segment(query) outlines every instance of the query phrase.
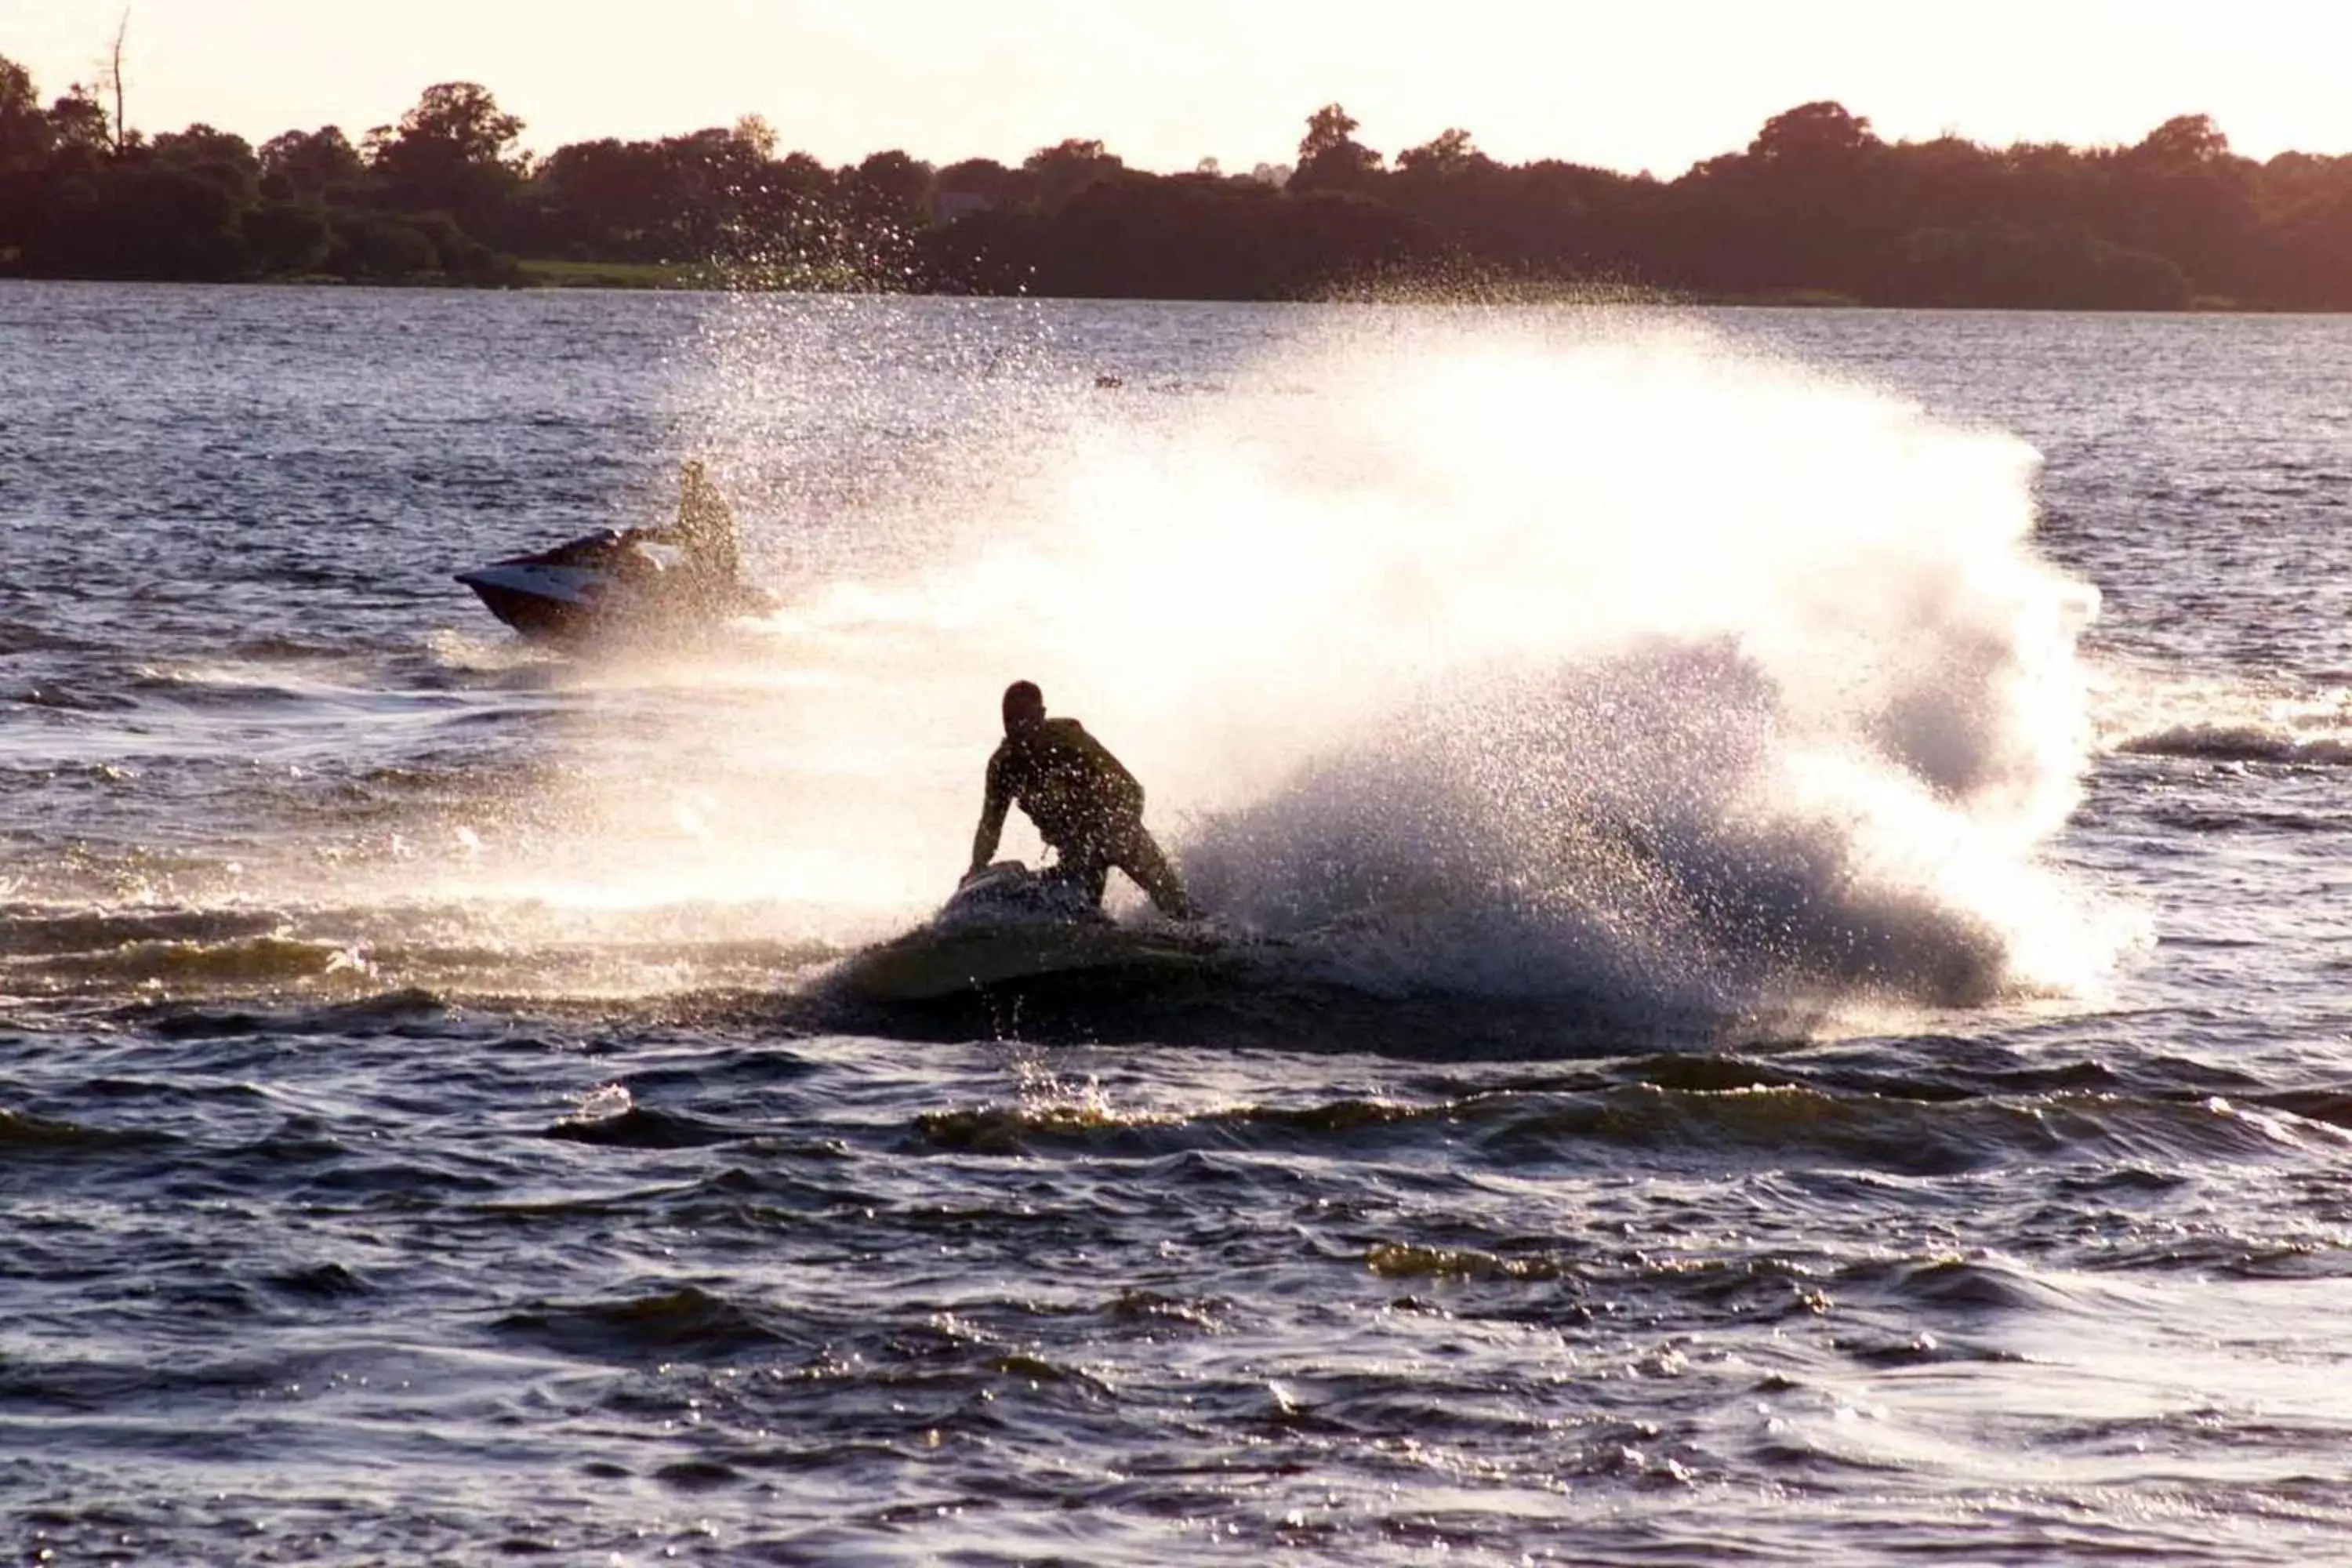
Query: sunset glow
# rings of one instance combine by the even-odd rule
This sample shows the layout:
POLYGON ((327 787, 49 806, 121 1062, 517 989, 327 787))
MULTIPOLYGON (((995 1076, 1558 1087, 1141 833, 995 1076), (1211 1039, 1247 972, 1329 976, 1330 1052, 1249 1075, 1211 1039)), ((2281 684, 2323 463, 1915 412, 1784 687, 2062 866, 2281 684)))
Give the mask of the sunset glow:
MULTIPOLYGON (((2352 13, 2272 0, 2235 7, 2220 26, 2182 6, 2081 0, 2056 5, 2000 0, 1929 14, 1843 0, 1761 9, 1709 0, 1673 10, 1481 3, 1434 9, 1390 4, 1109 5, 1037 0, 989 7, 898 0, 857 5, 678 0, 653 11, 421 0, 396 12, 327 11, 278 0, 152 0, 130 6, 125 68, 130 123, 151 133, 201 121, 253 139, 333 122, 352 135, 397 120, 430 82, 475 79, 525 121, 534 152, 601 136, 653 137, 763 114, 784 143, 837 163, 895 146, 936 163, 980 154, 1010 161, 1069 135, 1100 139, 1134 166, 1172 171, 1214 156, 1230 170, 1291 158, 1306 112, 1336 98, 1361 121, 1367 144, 1391 153, 1458 124, 1505 162, 1550 157, 1672 178, 1694 161, 1743 146, 1767 116, 1803 100, 1835 98, 1891 138, 2128 143, 2172 114, 2210 113, 2243 153, 2352 152, 2352 110, 2335 67, 2352 47, 2352 13)), ((0 53, 30 68, 45 95, 95 78, 124 9, 113 0, 15 0, 0 21, 0 53)))

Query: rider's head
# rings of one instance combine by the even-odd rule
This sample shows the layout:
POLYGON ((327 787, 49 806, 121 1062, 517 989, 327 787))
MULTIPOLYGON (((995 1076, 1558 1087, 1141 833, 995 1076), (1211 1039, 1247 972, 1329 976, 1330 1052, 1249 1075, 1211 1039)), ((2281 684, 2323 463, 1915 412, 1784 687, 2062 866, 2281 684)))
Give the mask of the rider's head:
POLYGON ((1045 721, 1045 708, 1040 689, 1034 682, 1020 680, 1009 685, 1003 695, 1002 707, 1004 730, 1008 736, 1019 736, 1035 731, 1045 721))

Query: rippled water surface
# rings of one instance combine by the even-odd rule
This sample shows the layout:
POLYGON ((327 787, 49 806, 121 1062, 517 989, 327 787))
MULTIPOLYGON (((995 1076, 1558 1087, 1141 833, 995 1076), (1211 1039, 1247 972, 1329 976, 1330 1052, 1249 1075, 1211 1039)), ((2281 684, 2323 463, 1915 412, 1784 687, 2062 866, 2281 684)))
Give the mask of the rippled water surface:
POLYGON ((12 1551, 54 1562, 1162 1562, 1271 1554, 1310 1561, 2321 1560, 2352 1552, 2347 854, 2352 330, 2336 320, 1362 309, 3 286, 0 332, 0 1512, 12 1551), (1001 687, 1024 675, 1121 754, 1212 921, 1171 933, 1123 889, 1113 914, 1169 961, 905 1005, 858 989, 860 952, 925 921, 965 861, 1001 687), (557 657, 514 640, 449 574, 595 527, 656 521, 688 455, 719 476, 777 614, 696 638, 557 657))

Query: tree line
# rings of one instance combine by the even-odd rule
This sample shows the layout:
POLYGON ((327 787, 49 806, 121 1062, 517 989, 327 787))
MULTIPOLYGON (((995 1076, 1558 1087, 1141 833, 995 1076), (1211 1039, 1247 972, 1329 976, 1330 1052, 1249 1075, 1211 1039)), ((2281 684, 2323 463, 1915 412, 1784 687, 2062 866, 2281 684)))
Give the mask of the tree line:
POLYGON ((1877 305, 2105 309, 2352 309, 2352 156, 2240 157, 2208 117, 2178 116, 2128 147, 1987 146, 1955 136, 1890 143, 1838 103, 1811 102, 1770 118, 1750 143, 1665 181, 1545 159, 1514 165, 1490 159, 1458 128, 1389 157, 1357 140, 1358 123, 1335 103, 1309 116, 1294 166, 1160 174, 1129 168, 1098 141, 1066 140, 1012 166, 980 157, 938 167, 893 150, 838 168, 788 152, 759 117, 661 140, 576 142, 536 159, 517 151, 523 124, 477 83, 434 85, 400 121, 352 141, 337 127, 288 132, 259 145, 202 124, 147 138, 82 86, 44 105, 27 71, 0 57, 0 273, 27 277, 208 280, 291 279, 515 284, 562 262, 698 268, 751 285, 1096 297, 1299 299, 1377 287, 1612 286, 1727 299, 1840 299, 1877 305))

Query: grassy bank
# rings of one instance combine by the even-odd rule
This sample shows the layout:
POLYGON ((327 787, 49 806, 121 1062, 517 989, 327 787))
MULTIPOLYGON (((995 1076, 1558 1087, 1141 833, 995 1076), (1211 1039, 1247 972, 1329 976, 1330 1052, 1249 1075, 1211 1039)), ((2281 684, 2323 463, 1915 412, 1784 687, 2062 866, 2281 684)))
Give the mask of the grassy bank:
POLYGON ((723 269, 706 264, 685 264, 524 259, 516 264, 526 284, 539 287, 635 289, 708 289, 726 288, 730 281, 723 269))

